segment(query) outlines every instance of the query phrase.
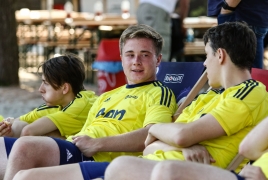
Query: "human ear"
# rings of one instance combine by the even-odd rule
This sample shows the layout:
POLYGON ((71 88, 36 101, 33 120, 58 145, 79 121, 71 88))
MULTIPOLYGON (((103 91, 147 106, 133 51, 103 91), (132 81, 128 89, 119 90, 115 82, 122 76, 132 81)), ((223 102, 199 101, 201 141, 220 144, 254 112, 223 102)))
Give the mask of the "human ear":
POLYGON ((220 47, 217 51, 219 63, 222 64, 226 57, 226 51, 223 49, 221 48, 220 47))
POLYGON ((162 57, 162 54, 159 54, 157 58, 156 68, 157 67, 160 65, 162 57))
POLYGON ((63 94, 67 94, 70 90, 70 88, 71 88, 69 83, 64 83, 62 86, 62 88, 63 92, 62 90, 63 94))

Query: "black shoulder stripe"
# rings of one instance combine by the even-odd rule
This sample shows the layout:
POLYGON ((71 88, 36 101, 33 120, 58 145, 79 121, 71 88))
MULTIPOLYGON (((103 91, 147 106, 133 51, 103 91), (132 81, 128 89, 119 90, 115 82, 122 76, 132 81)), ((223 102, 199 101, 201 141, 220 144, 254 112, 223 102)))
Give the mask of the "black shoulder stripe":
POLYGON ((153 84, 155 85, 153 86, 160 87, 162 92, 161 94, 160 105, 164 105, 168 107, 170 106, 172 98, 172 93, 171 89, 164 85, 159 81, 155 81, 153 84))
POLYGON ((73 104, 74 100, 72 101, 66 106, 62 109, 63 112, 67 110, 65 109, 69 109, 67 108, 69 107, 73 104))
POLYGON ((167 107, 170 107, 171 102, 172 98, 172 95, 173 93, 171 89, 169 89, 169 95, 170 93, 169 97, 167 107))
POLYGON ((260 84, 256 81, 250 81, 252 82, 247 82, 243 83, 247 86, 240 88, 242 89, 239 89, 235 95, 233 96, 241 100, 243 100, 255 87, 259 85, 260 84))
POLYGON ((76 96, 76 98, 81 98, 82 96, 82 94, 78 93, 76 96))
POLYGON ((37 108, 37 111, 46 110, 44 109, 58 108, 58 106, 48 106, 45 104, 42 105, 37 108))

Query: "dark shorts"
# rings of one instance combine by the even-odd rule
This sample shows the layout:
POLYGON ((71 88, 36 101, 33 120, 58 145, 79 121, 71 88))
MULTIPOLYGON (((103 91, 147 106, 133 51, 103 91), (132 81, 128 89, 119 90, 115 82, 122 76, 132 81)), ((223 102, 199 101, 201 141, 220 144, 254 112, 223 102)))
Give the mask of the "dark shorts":
POLYGON ((81 162, 79 163, 82 173, 84 180, 86 180, 98 178, 104 178, 104 174, 106 169, 109 164, 109 162, 92 162, 88 161, 90 162, 81 162))
POLYGON ((4 137, 4 141, 6 150, 7 158, 8 158, 10 153, 13 146, 13 145, 18 138, 6 137, 4 137))
POLYGON ((60 152, 60 165, 75 163, 86 161, 93 161, 95 160, 91 157, 88 157, 84 156, 80 150, 72 143, 68 141, 56 138, 51 138, 55 140, 58 145, 60 152))
POLYGON ((237 178, 237 180, 244 180, 246 179, 241 176, 237 174, 233 171, 231 171, 237 178))

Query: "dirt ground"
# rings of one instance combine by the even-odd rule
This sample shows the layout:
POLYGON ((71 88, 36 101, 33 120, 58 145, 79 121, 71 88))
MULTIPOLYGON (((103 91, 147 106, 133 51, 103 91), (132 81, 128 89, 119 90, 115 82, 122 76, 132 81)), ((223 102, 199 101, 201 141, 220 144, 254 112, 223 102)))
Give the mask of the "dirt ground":
MULTIPOLYGON (((18 117, 32 110, 40 105, 45 102, 42 99, 38 90, 41 81, 40 77, 36 75, 31 73, 27 73, 24 69, 20 69, 19 73, 20 81, 20 86, 6 87, 0 87, 0 114, 4 117, 18 117)), ((90 89, 96 91, 97 87, 94 85, 89 85, 85 84, 86 89, 90 89)))

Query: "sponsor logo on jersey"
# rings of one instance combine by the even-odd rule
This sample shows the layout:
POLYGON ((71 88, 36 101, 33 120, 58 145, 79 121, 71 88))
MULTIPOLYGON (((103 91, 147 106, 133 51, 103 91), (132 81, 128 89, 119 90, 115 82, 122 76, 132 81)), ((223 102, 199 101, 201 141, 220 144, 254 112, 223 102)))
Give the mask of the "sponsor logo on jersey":
POLYGON ((131 98, 137 99, 138 97, 139 96, 128 95, 124 98, 126 99, 131 98))
POLYGON ((66 149, 67 159, 67 163, 70 159, 70 158, 74 157, 73 156, 68 149, 66 149))
POLYGON ((183 79, 184 75, 185 74, 166 74, 165 79, 164 77, 164 82, 167 83, 181 83, 183 79))
POLYGON ((108 110, 110 111, 106 112, 105 108, 102 108, 97 114, 96 117, 102 116, 106 118, 110 118, 120 120, 122 120, 126 112, 126 110, 122 109, 124 110, 108 110))

